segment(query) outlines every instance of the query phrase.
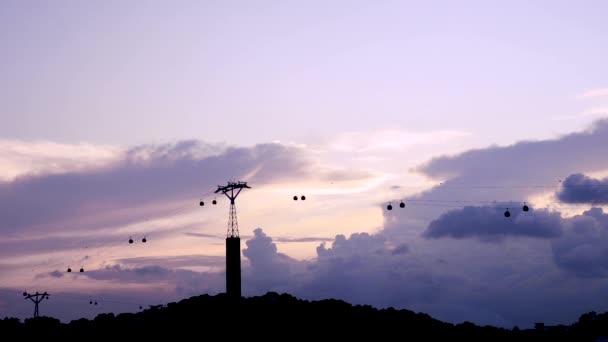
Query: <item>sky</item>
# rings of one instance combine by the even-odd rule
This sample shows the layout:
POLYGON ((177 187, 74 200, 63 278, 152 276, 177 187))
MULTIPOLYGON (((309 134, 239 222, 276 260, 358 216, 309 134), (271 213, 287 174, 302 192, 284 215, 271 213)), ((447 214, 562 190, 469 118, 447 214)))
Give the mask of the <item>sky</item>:
POLYGON ((608 142, 608 24, 604 19, 608 4, 601 1, 512 1, 503 3, 482 1, 151 1, 0 1, 0 317, 30 317, 34 307, 21 296, 22 291, 51 293, 40 312, 67 321, 104 312, 135 312, 140 307, 225 291, 225 238, 229 201, 212 193, 221 185, 238 179, 252 186, 237 198, 243 269, 243 296, 284 291, 303 299, 337 298, 358 304, 411 309, 448 322, 530 328, 536 323, 571 324, 583 313, 608 311, 608 162, 604 157, 608 142))

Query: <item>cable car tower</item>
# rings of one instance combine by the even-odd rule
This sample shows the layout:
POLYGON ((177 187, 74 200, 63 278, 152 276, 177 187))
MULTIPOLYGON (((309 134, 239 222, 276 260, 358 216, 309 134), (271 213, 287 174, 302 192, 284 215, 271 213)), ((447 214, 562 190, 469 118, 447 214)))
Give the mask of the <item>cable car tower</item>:
POLYGON ((241 284, 240 241, 235 201, 237 197, 243 189, 251 189, 246 182, 228 182, 226 186, 219 186, 215 193, 221 193, 230 199, 230 207, 226 243, 226 293, 236 298, 241 298, 241 284))
POLYGON ((22 292, 25 299, 30 299, 35 305, 34 313, 33 317, 39 317, 39 306, 40 302, 44 299, 48 299, 50 294, 49 295, 46 291, 43 293, 36 292, 35 294, 30 294, 26 292, 22 292))

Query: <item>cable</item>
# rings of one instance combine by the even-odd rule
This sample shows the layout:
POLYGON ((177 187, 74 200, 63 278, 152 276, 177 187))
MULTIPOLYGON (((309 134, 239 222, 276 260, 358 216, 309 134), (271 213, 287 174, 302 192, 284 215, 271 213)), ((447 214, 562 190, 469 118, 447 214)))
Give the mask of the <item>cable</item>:
MULTIPOLYGON (((407 205, 418 206, 434 207, 457 208, 473 207, 488 208, 504 209, 507 208, 514 208, 517 206, 511 205, 507 205, 512 203, 502 203, 506 206, 485 206, 463 205, 440 204, 430 203, 410 203, 407 205)), ((551 206, 550 209, 581 209, 582 204, 581 206, 551 206)))

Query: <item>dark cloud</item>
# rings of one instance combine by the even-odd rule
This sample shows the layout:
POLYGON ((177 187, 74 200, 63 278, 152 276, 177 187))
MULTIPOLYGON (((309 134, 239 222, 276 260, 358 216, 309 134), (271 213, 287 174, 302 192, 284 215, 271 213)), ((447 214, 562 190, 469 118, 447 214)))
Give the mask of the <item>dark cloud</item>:
POLYGON ((464 316, 476 322, 487 320, 506 326, 514 324, 531 326, 535 320, 551 321, 557 324, 575 320, 581 312, 597 310, 597 297, 605 298, 605 282, 602 245, 604 240, 598 228, 605 218, 594 210, 575 220, 560 217, 558 213, 535 209, 527 213, 522 212, 521 207, 531 196, 543 193, 549 194, 560 187, 559 179, 580 172, 600 172, 608 169, 608 159, 604 158, 608 137, 608 120, 595 122, 591 129, 548 140, 520 142, 512 145, 470 150, 459 154, 435 158, 414 170, 437 181, 437 185, 417 194, 392 198, 393 204, 403 197, 408 205, 402 210, 383 211, 384 225, 380 234, 394 244, 407 243, 411 250, 405 256, 418 259, 416 265, 425 266, 427 275, 438 282, 439 291, 427 303, 419 302, 410 305, 452 322, 464 316), (506 221, 502 215, 507 206, 513 215, 506 221), (578 231, 575 227, 580 225, 597 228, 578 231), (445 260, 445 262, 430 264, 429 260, 445 260), (578 291, 582 287, 589 289, 584 293, 578 291), (503 241, 499 245, 487 241, 503 241), (461 206, 472 206, 468 210, 461 206))
POLYGON ((254 230, 254 237, 246 242, 246 247, 242 252, 249 262, 249 269, 245 271, 244 277, 250 281, 250 291, 255 291, 261 289, 267 289, 267 291, 275 291, 280 292, 287 285, 290 280, 289 274, 293 272, 295 267, 297 267, 298 261, 278 252, 277 248, 271 237, 267 236, 260 227, 254 230))
POLYGON ((492 182, 487 185, 507 185, 511 181, 520 179, 527 173, 531 173, 535 177, 540 176, 545 179, 540 180, 543 184, 554 183, 565 175, 575 173, 578 168, 588 171, 602 170, 608 168, 608 160, 600 157, 605 155, 605 147, 608 142, 608 120, 602 120, 595 123, 589 131, 569 134, 553 140, 533 141, 527 141, 504 147, 493 147, 472 150, 453 156, 436 157, 416 170, 428 176, 441 179, 463 177, 473 185, 489 180, 497 180, 498 184, 492 182))
POLYGON ((34 277, 40 279, 49 277, 58 278, 62 278, 64 275, 64 273, 59 271, 60 270, 56 270, 54 271, 46 273, 38 274, 34 277))
MULTIPOLYGON (((597 301, 596 292, 577 295, 577 303, 564 307, 579 283, 570 279, 546 277, 545 272, 551 272, 550 264, 536 255, 509 251, 513 247, 522 248, 521 244, 480 244, 474 248, 482 264, 463 265, 469 255, 446 253, 451 257, 448 263, 436 263, 436 258, 424 260, 418 252, 403 244, 395 246, 382 234, 357 233, 350 236, 338 235, 331 244, 323 243, 317 248, 317 259, 300 262, 280 253, 272 238, 257 228, 243 251, 243 293, 247 296, 278 290, 306 299, 338 298, 357 304, 367 304, 379 307, 407 308, 428 313, 438 318, 457 323, 465 320, 511 327, 515 324, 525 327, 538 319, 539 312, 544 322, 554 322, 556 317, 573 320, 597 301), (520 262, 533 255, 532 264, 538 264, 543 271, 520 262), (501 256, 497 259, 489 255, 489 251, 501 256), (548 288, 538 293, 539 288, 548 288)), ((223 292, 225 287, 224 272, 196 272, 152 264, 156 261, 160 264, 179 266, 198 264, 196 254, 164 263, 162 257, 125 259, 119 261, 136 267, 115 265, 96 270, 91 270, 76 276, 123 286, 122 297, 131 292, 139 298, 139 303, 158 304, 197 294, 223 292), (154 288, 168 286, 171 291, 159 296, 152 291, 141 293, 129 289, 130 284, 154 284, 154 288)), ((76 305, 64 305, 75 296, 53 296, 57 304, 49 311, 60 317, 76 318, 73 309, 76 305), (64 311, 62 307, 69 307, 71 312, 64 311)), ((104 310, 133 310, 134 306, 106 300, 116 295, 95 294, 104 304, 104 310)), ((432 250, 440 240, 421 240, 429 245, 424 250, 432 250)), ((455 250, 460 250, 464 240, 453 240, 455 250)), ((607 216, 595 211, 585 215, 594 218, 607 216)), ((542 249, 538 245, 530 248, 541 253, 542 249)), ((84 311, 78 313, 78 317, 88 314, 83 306, 84 311)), ((123 302, 136 302, 132 297, 123 302)), ((202 256, 203 263, 210 260, 202 256)))
POLYGON ((392 254, 395 255, 404 254, 408 252, 409 252, 409 246, 405 244, 400 244, 392 250, 392 254))
POLYGON ((542 238, 553 238, 559 236, 562 230, 562 221, 559 213, 552 213, 545 210, 536 210, 525 212, 518 210, 511 210, 511 217, 507 218, 503 215, 505 209, 489 207, 465 207, 461 209, 451 210, 443 214, 431 223, 422 236, 429 238, 451 237, 456 238, 469 238, 474 237, 484 241, 499 241, 508 236, 522 236, 542 238))
POLYGON ((602 209, 598 208, 594 208, 568 220, 568 228, 565 232, 564 236, 552 243, 553 256, 556 263, 561 268, 578 276, 585 277, 604 277, 608 275, 608 215, 603 213, 602 209))
POLYGON ((331 248, 327 248, 325 243, 322 243, 317 249, 317 255, 320 260, 324 260, 324 258, 336 258, 334 257, 344 258, 354 256, 366 255, 383 254, 387 253, 386 239, 380 235, 371 235, 367 233, 356 233, 347 238, 341 234, 336 236, 332 244, 331 248))
POLYGON ((65 275, 61 272, 57 270, 54 271, 49 273, 49 274, 51 277, 60 278, 64 276, 65 275))
MULTIPOLYGON (((437 157, 412 170, 437 181, 437 185, 425 191, 409 196, 403 196, 408 202, 405 210, 391 212, 390 216, 394 218, 399 217, 399 223, 408 220, 409 225, 419 230, 425 230, 431 220, 435 219, 449 208, 452 204, 479 206, 490 205, 494 202, 518 202, 520 207, 530 196, 543 192, 554 191, 560 186, 559 180, 571 174, 579 172, 596 172, 608 169, 608 159, 604 158, 605 154, 605 147, 608 143, 608 119, 596 122, 590 129, 548 140, 526 141, 504 146, 492 146, 485 148, 471 150, 454 155, 437 157)), ((394 238, 399 238, 401 228, 392 224, 385 228, 387 234, 392 234, 394 238)))
POLYGON ((243 254, 249 261, 250 268, 245 270, 244 285, 248 295, 263 293, 270 290, 281 289, 300 297, 309 299, 338 298, 361 304, 370 304, 383 307, 394 306, 405 306, 414 302, 429 300, 438 292, 438 284, 434 278, 415 265, 400 257, 408 250, 404 244, 393 249, 383 236, 361 233, 353 234, 348 238, 343 235, 337 235, 329 248, 324 241, 317 249, 317 259, 309 261, 296 261, 279 252, 271 237, 258 228, 253 239, 249 240, 243 254))
POLYGON ((356 233, 347 238, 343 235, 337 235, 330 248, 324 243, 317 248, 317 259, 315 263, 310 264, 307 270, 312 276, 298 291, 303 296, 311 298, 337 298, 360 304, 370 304, 380 307, 410 307, 416 303, 433 301, 441 291, 438 279, 407 257, 403 245, 396 248, 402 252, 397 254, 384 236, 376 234, 356 233))
POLYGON ((599 180, 577 173, 569 176, 564 180, 560 189, 556 194, 560 201, 568 203, 579 203, 602 204, 608 203, 608 178, 599 180))

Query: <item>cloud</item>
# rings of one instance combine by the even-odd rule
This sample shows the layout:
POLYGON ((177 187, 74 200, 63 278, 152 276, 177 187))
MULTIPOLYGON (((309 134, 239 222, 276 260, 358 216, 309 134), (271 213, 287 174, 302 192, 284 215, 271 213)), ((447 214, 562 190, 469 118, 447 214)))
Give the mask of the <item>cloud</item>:
MULTIPOLYGON (((275 237, 273 240, 277 242, 284 243, 312 242, 322 242, 333 241, 333 238, 323 237, 275 237)), ((204 238, 221 239, 225 239, 225 236, 215 235, 216 234, 194 233, 188 232, 184 235, 204 238)), ((248 239, 252 237, 247 235, 240 235, 241 239, 248 239)))
POLYGON ((174 144, 155 146, 141 146, 126 151, 120 159, 99 169, 90 169, 73 172, 22 177, 10 182, 0 182, 0 216, 4 218, 0 224, 0 232, 6 235, 21 234, 26 232, 59 230, 64 231, 88 229, 134 222, 140 219, 166 215, 176 209, 169 204, 173 201, 197 197, 203 192, 225 182, 228 177, 237 178, 253 169, 257 169, 251 180, 259 184, 297 178, 308 173, 313 174, 314 166, 303 151, 274 144, 257 145, 250 148, 228 148, 218 153, 216 147, 199 142, 187 141, 174 144))
POLYGON ((600 120, 595 123, 590 130, 562 136, 556 139, 540 141, 526 141, 503 147, 490 147, 483 149, 475 149, 452 156, 444 156, 435 158, 415 169, 415 170, 435 179, 449 179, 450 184, 443 185, 457 185, 457 181, 462 182, 463 186, 484 184, 491 186, 504 186, 515 180, 540 179, 543 184, 551 184, 568 174, 575 173, 577 169, 583 169, 587 171, 594 171, 608 169, 608 160, 600 157, 605 154, 605 145, 608 140, 608 120, 600 120))
POLYGON ((333 239, 331 238, 319 237, 276 237, 274 240, 278 242, 284 243, 303 242, 324 242, 333 241, 333 239))
POLYGON ((431 222, 428 228, 424 233, 424 237, 431 238, 451 237, 456 238, 469 238, 474 237, 484 241, 497 242, 509 236, 518 236, 542 238, 553 238, 559 236, 562 230, 561 223, 561 216, 557 213, 551 213, 545 210, 535 210, 528 212, 517 210, 511 210, 511 217, 507 218, 502 215, 505 209, 490 207, 475 207, 470 206, 460 209, 450 210, 431 222))
MULTIPOLYGON (((592 244, 593 239, 601 241, 605 216, 591 211, 577 224, 540 208, 524 214, 518 208, 507 221, 511 226, 503 226, 502 207, 496 213, 487 208, 449 210, 438 206, 425 209, 409 204, 402 210, 382 211, 385 221, 383 227, 374 227, 378 233, 359 233, 337 236, 330 241, 321 241, 314 259, 300 261, 287 256, 277 242, 309 241, 316 238, 287 236, 274 239, 257 228, 243 250, 243 295, 254 295, 270 291, 287 292, 306 299, 337 298, 358 304, 368 304, 380 307, 390 306, 421 311, 452 322, 465 320, 509 326, 530 325, 540 317, 546 322, 565 322, 597 304, 606 287, 600 275, 604 274, 601 244, 592 244), (465 222, 473 217, 492 226, 484 230, 474 223, 460 230, 449 229, 449 216, 465 222), (576 272, 586 262, 590 262, 590 271, 576 272), (423 232, 441 237, 455 238, 420 238, 423 232), (591 221, 596 229, 586 233, 591 221), (466 215, 465 210, 474 210, 473 216, 466 215), (435 220, 438 229, 430 229, 435 220), (502 243, 484 243, 498 240, 502 243)), ((178 146, 136 148, 116 162, 99 169, 57 175, 25 177, 3 185, 9 190, 21 183, 54 184, 56 176, 67 177, 68 188, 76 189, 70 182, 83 177, 78 183, 84 193, 101 192, 103 201, 87 202, 90 197, 75 195, 60 197, 81 218, 92 213, 110 211, 124 204, 123 196, 133 203, 163 205, 169 199, 200 195, 200 189, 192 189, 195 179, 213 188, 231 169, 241 170, 257 181, 270 183, 283 177, 298 177, 316 173, 317 164, 304 152, 281 146, 269 146, 211 152, 195 143, 185 143, 178 146), (141 190, 144 194, 135 196, 129 193, 141 190)), ((491 147, 434 159, 417 169, 425 176, 439 179, 444 183, 409 199, 482 201, 520 199, 548 189, 536 185, 548 185, 551 192, 559 179, 575 172, 601 171, 607 168, 608 162, 603 158, 608 131, 608 122, 599 122, 590 130, 545 141, 530 141, 503 147, 491 147)), ((225 283, 224 272, 198 272, 179 268, 220 264, 221 258, 189 255, 163 257, 121 258, 117 264, 75 275, 98 287, 111 286, 123 287, 122 293, 137 293, 138 289, 162 289, 178 296, 224 291, 225 283)), ((58 218, 46 213, 45 219, 57 227, 78 230, 58 218)), ((20 226, 24 231, 44 233, 38 225, 31 222, 20 226)), ((69 281, 72 276, 60 279, 48 278, 45 282, 69 281)), ((217 237, 200 233, 186 233, 190 236, 217 237)), ((161 297, 150 294, 149 299, 158 302, 161 297)), ((112 221, 102 215, 102 226, 112 221)), ((97 224, 80 226, 90 231, 97 224)), ((341 176, 347 178, 356 173, 347 173, 341 176)), ((116 222, 125 222, 125 218, 116 218, 116 222)))
MULTIPOLYGON (((96 257, 100 256, 101 252, 109 248, 120 246, 128 246, 127 240, 129 236, 123 233, 115 234, 105 234, 97 232, 84 235, 76 231, 69 235, 61 234, 61 231, 57 231, 57 235, 53 236, 49 232, 45 232, 38 236, 28 237, 30 236, 9 238, 9 237, 0 238, 0 257, 5 258, 14 258, 40 255, 48 258, 50 253, 70 251, 77 255, 92 254, 96 257)), ((154 241, 170 236, 183 229, 190 229, 190 226, 182 227, 177 223, 172 227, 156 229, 153 234, 154 241)))
POLYGON ((587 99, 601 97, 608 97, 608 88, 595 88, 597 89, 592 89, 580 94, 575 98, 579 99, 587 99))
POLYGON ((197 266, 208 267, 225 267, 225 256, 205 255, 200 254, 198 255, 163 256, 147 257, 140 257, 117 259, 116 261, 118 264, 132 266, 141 267, 160 266, 166 268, 172 269, 197 266))
POLYGON ((608 215, 603 213, 602 208, 594 208, 568 220, 568 228, 565 232, 564 236, 552 243, 553 256, 556 263, 561 268, 578 276, 585 277, 605 277, 608 273, 608 215))
MULTIPOLYGON (((511 327, 515 325, 530 326, 541 317, 545 322, 564 323, 577 318, 579 314, 597 307, 597 297, 605 291, 606 282, 596 276, 590 284, 588 278, 570 270, 559 262, 554 252, 563 250, 553 246, 573 244, 571 220, 558 213, 535 207, 529 212, 522 212, 521 207, 526 197, 558 189, 558 180, 576 170, 590 172, 608 169, 608 161, 603 158, 608 137, 608 121, 600 121, 589 130, 544 141, 527 141, 503 147, 491 147, 433 159, 418 169, 424 175, 441 180, 443 184, 406 198, 434 201, 468 201, 485 204, 455 209, 430 202, 433 206, 427 208, 410 203, 402 210, 383 211, 385 222, 377 234, 356 233, 349 236, 337 235, 331 243, 325 242, 318 245, 316 259, 298 262, 282 255, 271 237, 258 230, 255 236, 257 246, 244 255, 257 271, 248 273, 243 283, 256 283, 256 288, 249 287, 248 294, 279 288, 300 297, 310 299, 339 298, 353 303, 400 307, 429 313, 435 317, 453 322, 468 320, 511 327), (487 202, 510 203, 512 217, 503 217, 504 207, 489 207, 487 202), (272 280, 255 282, 257 277, 266 277, 265 270, 272 274, 272 280), (516 208, 512 208, 512 198, 521 200, 516 208), (581 294, 578 288, 589 285, 588 291, 581 294)), ((593 274, 603 274, 602 266, 594 268, 593 274)), ((573 270, 579 259, 570 257, 573 270)))
POLYGON ((331 298, 338 298, 361 304, 370 304, 383 307, 394 306, 403 306, 413 302, 429 300, 438 290, 438 286, 433 278, 419 267, 401 257, 409 250, 405 244, 393 248, 383 236, 364 233, 356 233, 347 238, 343 235, 337 235, 329 248, 325 242, 318 247, 316 260, 298 261, 278 252, 273 240, 258 228, 253 239, 247 241, 247 249, 243 250, 243 254, 248 260, 251 267, 247 272, 244 282, 249 284, 247 293, 253 294, 282 289, 299 297, 312 299, 331 298))
POLYGON ((64 275, 64 273, 59 271, 60 270, 56 270, 51 272, 39 274, 36 275, 35 278, 40 279, 49 277, 58 278, 62 278, 64 275))
POLYGON ((567 203, 579 203, 602 204, 608 204, 608 178, 604 179, 596 179, 577 173, 569 176, 562 182, 562 186, 556 194, 557 198, 561 201, 567 203))
POLYGON ((204 238, 221 239, 225 239, 225 236, 221 236, 216 234, 195 233, 191 232, 185 232, 184 235, 188 236, 204 238))
POLYGON ((577 116, 580 117, 586 117, 603 116, 608 115, 608 107, 593 107, 591 108, 579 113, 577 116))
POLYGON ((400 244, 400 245, 394 248, 391 253, 394 255, 404 254, 408 252, 409 252, 409 246, 405 244, 400 244))
MULTIPOLYGON (((559 180, 577 172, 601 172, 608 169, 608 159, 604 158, 606 141, 608 141, 608 120, 601 120, 594 123, 589 129, 546 140, 520 142, 505 146, 491 146, 481 149, 474 149, 453 155, 447 155, 436 157, 412 169, 437 185, 416 194, 386 200, 395 202, 405 198, 407 205, 406 210, 394 210, 389 214, 392 219, 407 220, 411 231, 417 230, 421 232, 427 229, 428 225, 455 204, 459 207, 463 205, 486 206, 495 203, 518 203, 519 207, 535 196, 553 192, 560 187, 559 180)), ((401 238, 400 226, 391 223, 384 226, 385 234, 393 234, 393 238, 401 238)), ((548 204, 539 202, 534 205, 540 208, 548 204)))
POLYGON ((414 132, 399 130, 383 130, 371 133, 363 132, 349 132, 340 134, 327 143, 327 148, 332 151, 341 152, 357 153, 380 152, 403 150, 415 146, 419 145, 443 143, 455 139, 470 136, 465 132, 451 130, 424 132, 414 132))
POLYGON ((22 142, 24 141, 0 139, 0 181, 11 181, 18 177, 30 176, 46 174, 58 174, 70 172, 83 171, 101 167, 116 161, 123 151, 120 147, 105 145, 95 145, 83 143, 77 144, 65 144, 47 141, 22 142))
POLYGON ((555 119, 562 120, 578 118, 595 117, 600 117, 608 115, 608 107, 593 107, 574 114, 556 116, 555 119))
POLYGON ((558 324, 575 319, 582 312, 599 309, 596 297, 602 297, 608 282, 604 274, 603 230, 598 228, 606 216, 577 218, 580 222, 541 208, 552 206, 549 199, 562 184, 557 181, 575 173, 600 173, 608 170, 605 148, 608 137, 608 120, 599 120, 587 130, 546 140, 520 142, 505 146, 492 146, 434 158, 413 170, 434 181, 436 185, 419 193, 385 200, 396 202, 403 198, 408 206, 402 210, 383 211, 385 222, 379 234, 395 244, 407 243, 410 250, 405 256, 416 259, 416 265, 424 269, 428 277, 437 281, 438 292, 426 302, 413 302, 410 308, 422 309, 438 317, 453 321, 463 317, 477 321, 485 317, 501 324, 531 325, 538 318, 558 324), (524 201, 536 209, 529 212, 521 212, 524 201), (513 215, 508 220, 501 214, 507 206, 513 215), (594 229, 578 231, 576 227, 590 225, 594 229), (493 210, 494 203, 511 203, 493 210), (578 291, 582 287, 586 288, 585 294, 578 291))
POLYGON ((107 266, 104 268, 96 270, 91 270, 84 273, 89 278, 97 280, 111 280, 115 281, 118 280, 125 283, 139 283, 153 281, 169 280, 175 272, 175 271, 155 265, 135 268, 124 268, 117 264, 112 266, 107 266))
POLYGON ((331 248, 327 248, 325 243, 322 243, 317 249, 318 258, 321 260, 334 257, 345 258, 356 256, 372 254, 382 254, 388 252, 385 242, 385 238, 379 235, 371 235, 367 233, 356 233, 351 235, 348 239, 343 235, 337 235, 334 240, 331 248))
POLYGON ((356 233, 347 238, 343 235, 337 235, 330 248, 324 243, 317 248, 317 260, 307 268, 312 277, 296 291, 303 296, 311 298, 337 298, 346 300, 352 303, 363 304, 370 304, 381 307, 408 307, 421 302, 433 302, 440 292, 440 280, 428 272, 415 260, 407 258, 404 252, 408 247, 402 245, 394 249, 384 236, 376 234, 356 233))
POLYGON ((203 293, 218 293, 224 290, 225 279, 223 272, 197 272, 189 270, 167 268, 157 265, 152 265, 140 267, 126 268, 117 264, 94 270, 90 270, 80 275, 95 280, 120 284, 126 287, 130 284, 138 284, 143 285, 152 283, 159 288, 164 288, 171 291, 180 296, 188 296, 197 295, 203 293))
MULTIPOLYGON (((507 241, 500 245, 481 244, 474 249, 478 263, 461 264, 470 254, 452 254, 448 249, 449 260, 439 263, 420 255, 421 251, 433 250, 439 246, 430 245, 420 251, 403 244, 394 246, 384 234, 355 233, 350 236, 338 235, 331 244, 323 243, 317 248, 317 259, 299 262, 280 252, 271 237, 258 228, 243 251, 246 261, 243 266, 243 294, 249 296, 278 290, 306 299, 338 298, 357 304, 367 304, 379 307, 406 308, 427 313, 437 318, 457 323, 468 319, 479 324, 498 324, 506 327, 531 325, 542 310, 544 322, 554 322, 557 317, 574 319, 597 298, 595 290, 582 294, 576 292, 577 300, 575 304, 564 306, 572 297, 579 284, 571 279, 548 277, 552 270, 539 255, 516 252, 505 255, 510 248, 522 248, 521 244, 511 244, 507 241), (489 252, 504 256, 498 259, 488 256, 489 252), (521 263, 532 255, 532 262, 521 263), (543 266, 539 270, 529 264, 543 266)), ((223 292, 225 285, 224 272, 197 272, 154 265, 154 261, 163 262, 162 257, 126 259, 127 264, 148 264, 142 267, 109 266, 77 275, 106 284, 120 284, 124 289, 119 293, 126 298, 122 302, 136 302, 127 294, 132 292, 138 303, 167 303, 167 299, 209 293, 223 292), (132 284, 157 290, 140 292, 132 284), (170 292, 157 293, 162 288, 170 292)), ((56 303, 52 313, 60 313, 60 317, 74 318, 74 311, 64 312, 59 308, 66 307, 73 309, 75 305, 62 305, 76 296, 53 296, 56 303)), ((104 310, 118 310, 120 301, 103 300, 104 294, 94 295, 104 302, 104 310)), ((196 256, 185 256, 186 263, 196 263, 196 256)), ((436 244, 435 240, 424 240, 425 243, 436 244)), ((175 267, 183 263, 177 257, 175 267)), ((599 212, 588 213, 598 218, 599 212)), ((536 251, 543 250, 537 246, 531 246, 536 251)))
POLYGON ((241 252, 249 261, 250 268, 245 272, 244 277, 250 281, 250 291, 255 291, 261 289, 265 289, 268 291, 281 291, 290 280, 289 275, 294 272, 299 263, 297 260, 293 259, 286 255, 277 251, 277 247, 272 238, 266 235, 261 228, 254 229, 254 237, 246 242, 246 248, 241 252))

